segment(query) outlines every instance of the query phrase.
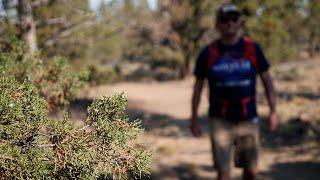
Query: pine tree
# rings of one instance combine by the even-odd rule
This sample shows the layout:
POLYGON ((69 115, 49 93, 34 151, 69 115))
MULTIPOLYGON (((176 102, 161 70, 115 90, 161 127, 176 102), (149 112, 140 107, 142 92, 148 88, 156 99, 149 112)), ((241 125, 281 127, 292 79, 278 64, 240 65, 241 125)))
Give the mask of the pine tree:
POLYGON ((194 0, 175 0, 170 2, 159 4, 162 6, 160 10, 169 12, 171 19, 172 30, 178 35, 179 39, 178 43, 181 50, 184 56, 184 62, 181 71, 181 76, 183 77, 190 72, 191 63, 199 49, 201 45, 201 40, 206 32, 213 28, 213 8, 216 2, 211 1, 207 0, 200 1, 194 0))

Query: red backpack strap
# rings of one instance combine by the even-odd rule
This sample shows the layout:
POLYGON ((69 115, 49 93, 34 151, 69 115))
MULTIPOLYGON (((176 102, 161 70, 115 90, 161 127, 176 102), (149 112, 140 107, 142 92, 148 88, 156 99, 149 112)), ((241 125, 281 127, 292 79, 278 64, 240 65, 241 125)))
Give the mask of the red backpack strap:
POLYGON ((218 47, 218 40, 216 40, 212 42, 208 47, 209 53, 209 57, 207 61, 207 67, 209 71, 210 69, 216 60, 220 55, 218 47))
POLYGON ((254 65, 257 70, 258 70, 258 65, 257 61, 256 50, 255 48, 253 39, 249 38, 250 37, 246 37, 244 38, 245 46, 245 57, 254 65))

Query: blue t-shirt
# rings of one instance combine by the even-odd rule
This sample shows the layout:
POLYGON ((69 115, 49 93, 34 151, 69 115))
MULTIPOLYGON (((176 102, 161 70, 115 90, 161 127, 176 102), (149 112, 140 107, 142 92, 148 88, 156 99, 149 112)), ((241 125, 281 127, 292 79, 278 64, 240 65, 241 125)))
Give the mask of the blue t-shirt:
POLYGON ((208 80, 210 92, 209 99, 210 104, 209 113, 209 117, 214 117, 223 118, 229 121, 237 122, 240 121, 250 119, 257 117, 256 103, 255 99, 256 89, 256 75, 268 70, 269 64, 260 46, 254 42, 254 47, 257 60, 256 65, 254 65, 244 56, 245 50, 245 42, 243 38, 242 38, 234 45, 224 45, 219 40, 217 46, 219 53, 219 57, 214 62, 212 66, 208 69, 208 61, 210 57, 209 46, 205 47, 201 52, 197 59, 194 74, 199 79, 203 79, 207 78, 208 80))

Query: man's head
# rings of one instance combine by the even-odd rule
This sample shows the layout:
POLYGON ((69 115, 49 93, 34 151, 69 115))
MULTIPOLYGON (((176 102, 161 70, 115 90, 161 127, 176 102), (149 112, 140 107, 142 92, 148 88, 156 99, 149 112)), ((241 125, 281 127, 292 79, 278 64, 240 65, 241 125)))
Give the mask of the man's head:
POLYGON ((222 5, 221 5, 217 12, 216 17, 216 26, 218 30, 219 30, 222 36, 234 36, 238 34, 241 26, 240 13, 240 12, 237 7, 233 4, 224 4, 222 5))

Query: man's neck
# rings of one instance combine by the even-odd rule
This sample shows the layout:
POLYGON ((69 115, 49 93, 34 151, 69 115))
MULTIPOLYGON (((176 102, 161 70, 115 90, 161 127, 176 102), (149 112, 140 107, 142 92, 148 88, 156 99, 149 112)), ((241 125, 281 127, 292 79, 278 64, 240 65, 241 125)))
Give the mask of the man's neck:
POLYGON ((240 36, 239 35, 235 35, 233 36, 222 36, 221 38, 221 42, 226 45, 234 45, 240 40, 240 36))

